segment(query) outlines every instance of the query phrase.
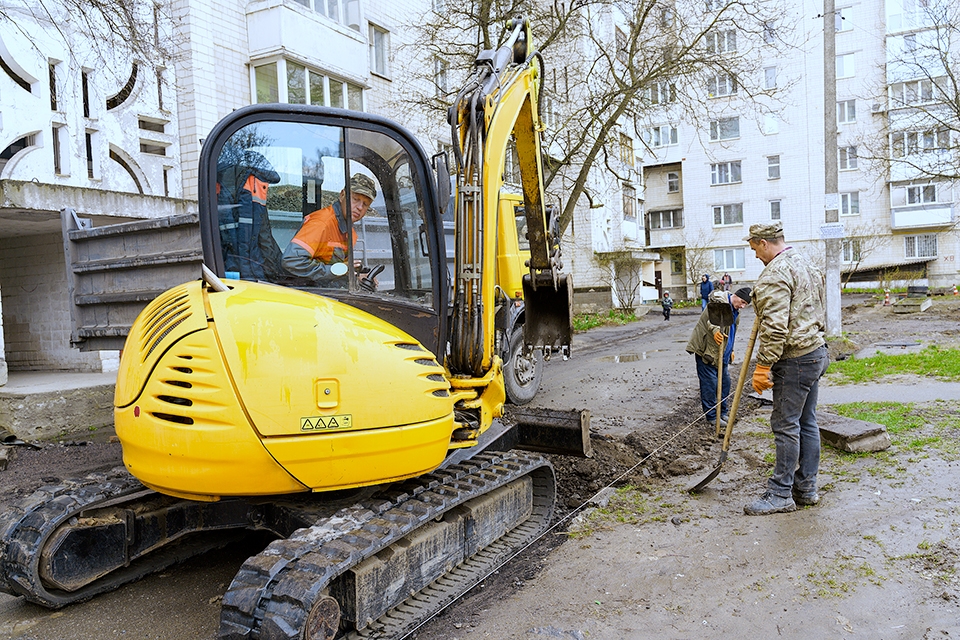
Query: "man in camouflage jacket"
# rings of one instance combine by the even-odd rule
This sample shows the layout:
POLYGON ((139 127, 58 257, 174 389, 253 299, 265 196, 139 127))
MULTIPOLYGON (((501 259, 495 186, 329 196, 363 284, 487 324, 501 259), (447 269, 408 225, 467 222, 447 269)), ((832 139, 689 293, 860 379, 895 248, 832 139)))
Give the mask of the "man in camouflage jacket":
POLYGON ((816 416, 819 378, 826 372, 828 357, 823 335, 825 326, 824 280, 821 271, 803 256, 784 243, 782 224, 753 224, 746 239, 757 256, 765 265, 753 289, 753 299, 759 321, 757 365, 752 380, 753 389, 760 394, 773 387, 772 430, 775 436, 776 460, 773 475, 768 479, 766 493, 743 509, 747 515, 764 515, 795 510, 798 505, 813 505, 820 501, 817 488, 820 448, 820 439, 816 416))

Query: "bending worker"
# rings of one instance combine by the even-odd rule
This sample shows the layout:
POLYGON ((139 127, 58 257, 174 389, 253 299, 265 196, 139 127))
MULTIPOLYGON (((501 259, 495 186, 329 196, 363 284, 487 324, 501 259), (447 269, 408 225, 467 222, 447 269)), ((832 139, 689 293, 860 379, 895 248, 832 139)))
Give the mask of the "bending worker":
MULTIPOLYGON (((717 406, 718 362, 720 346, 724 339, 723 329, 709 321, 709 311, 704 309, 686 347, 687 352, 695 355, 696 368, 699 381, 701 406, 708 423, 715 423, 717 406)), ((731 327, 724 351, 724 364, 722 378, 721 426, 726 427, 728 407, 727 400, 730 393, 730 379, 727 365, 733 362, 733 348, 739 320, 739 310, 745 307, 751 300, 751 289, 744 287, 732 294, 725 291, 715 291, 710 294, 710 302, 726 302, 731 308, 734 321, 731 327)))
MULTIPOLYGON (((351 245, 356 243, 357 235, 352 225, 364 217, 377 194, 374 181, 368 176, 358 173, 353 175, 350 182, 351 201, 350 212, 351 220, 347 221, 345 215, 345 191, 341 190, 338 200, 331 205, 313 212, 305 218, 300 228, 283 253, 282 264, 288 272, 327 286, 340 282, 346 271, 336 274, 331 272, 331 265, 344 263, 348 257, 347 233, 351 233, 351 245)), ((355 261, 354 268, 360 268, 359 261, 355 261)))
POLYGON ((757 365, 752 380, 753 389, 760 394, 772 387, 773 399, 771 426, 775 438, 776 458, 773 473, 767 480, 767 489, 760 498, 744 507, 746 515, 762 515, 794 511, 798 505, 818 504, 817 479, 821 446, 816 414, 819 378, 826 372, 829 361, 824 339, 825 321, 825 294, 823 273, 806 258, 784 242, 782 224, 753 224, 746 239, 757 257, 765 266, 754 287, 753 296, 759 324, 757 365))

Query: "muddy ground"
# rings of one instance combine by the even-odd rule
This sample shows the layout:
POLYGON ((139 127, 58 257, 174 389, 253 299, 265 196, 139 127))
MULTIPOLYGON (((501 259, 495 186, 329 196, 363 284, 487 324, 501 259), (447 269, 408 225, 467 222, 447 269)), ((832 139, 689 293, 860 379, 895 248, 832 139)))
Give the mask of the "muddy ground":
MULTIPOLYGON (((708 489, 696 497, 685 492, 717 464, 720 448, 712 427, 701 420, 693 358, 683 350, 699 311, 681 309, 666 323, 655 310, 631 326, 598 328, 576 336, 572 360, 547 364, 543 390, 534 403, 545 407, 590 409, 595 457, 589 460, 553 458, 559 477, 558 526, 539 542, 414 634, 422 640, 458 638, 704 638, 749 631, 748 637, 901 638, 960 637, 959 542, 957 432, 931 424, 911 437, 919 441, 939 438, 937 446, 912 447, 902 441, 880 454, 851 456, 824 449, 821 506, 759 519, 742 516, 742 506, 761 492, 773 461, 767 405, 748 397, 743 400, 728 459, 708 489), (610 496, 613 487, 638 486, 639 492, 610 496), (605 503, 600 511, 587 503, 605 503)), ((42 640, 101 637, 170 638, 214 638, 216 633, 219 599, 237 567, 263 540, 249 540, 85 603, 54 613, 0 594, 0 637, 42 640)), ((844 299, 844 339, 830 345, 834 359, 874 348, 898 349, 915 342, 960 345, 960 300, 939 299, 923 314, 900 315, 866 297, 844 299)), ((0 476, 0 509, 39 484, 119 464, 119 446, 104 432, 86 440, 14 448, 14 458, 0 476)), ((960 412, 960 398, 914 405, 938 418, 960 412)), ((904 394, 891 399, 910 402, 910 389, 939 387, 927 380, 903 379, 904 394)), ((736 355, 742 356, 753 317, 747 310, 742 317, 736 355)), ((866 390, 848 385, 848 400, 860 400, 866 390)))

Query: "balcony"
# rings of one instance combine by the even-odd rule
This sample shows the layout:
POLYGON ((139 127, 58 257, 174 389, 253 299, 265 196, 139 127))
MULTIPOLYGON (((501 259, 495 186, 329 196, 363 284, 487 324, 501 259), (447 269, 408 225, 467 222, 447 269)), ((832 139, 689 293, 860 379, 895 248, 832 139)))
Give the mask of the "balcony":
POLYGON ((368 76, 367 43, 358 31, 326 17, 292 0, 260 0, 249 4, 246 16, 250 58, 255 61, 275 56, 290 57, 345 77, 361 80, 368 76))
POLYGON ((927 205, 896 207, 891 209, 891 228, 895 230, 916 229, 947 227, 953 224, 952 203, 937 203, 927 205))

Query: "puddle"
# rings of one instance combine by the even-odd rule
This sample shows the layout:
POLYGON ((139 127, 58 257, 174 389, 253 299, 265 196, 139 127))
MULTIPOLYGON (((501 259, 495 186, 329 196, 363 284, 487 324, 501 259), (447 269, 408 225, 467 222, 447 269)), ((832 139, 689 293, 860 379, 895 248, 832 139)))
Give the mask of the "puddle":
POLYGON ((638 354, 634 353, 628 354, 621 354, 613 356, 604 356, 599 358, 600 361, 605 362, 615 362, 620 363, 641 361, 647 359, 649 355, 657 352, 664 351, 661 349, 653 349, 655 350, 645 351, 638 354))

